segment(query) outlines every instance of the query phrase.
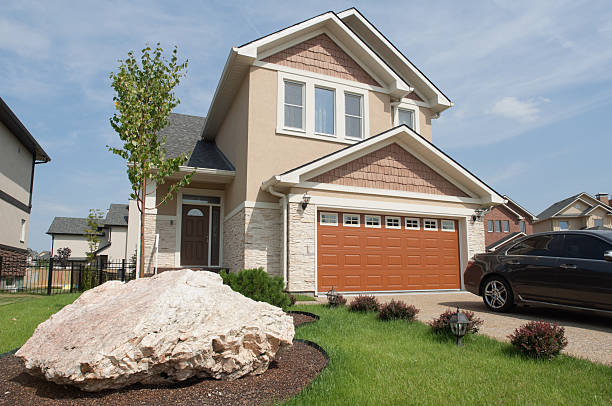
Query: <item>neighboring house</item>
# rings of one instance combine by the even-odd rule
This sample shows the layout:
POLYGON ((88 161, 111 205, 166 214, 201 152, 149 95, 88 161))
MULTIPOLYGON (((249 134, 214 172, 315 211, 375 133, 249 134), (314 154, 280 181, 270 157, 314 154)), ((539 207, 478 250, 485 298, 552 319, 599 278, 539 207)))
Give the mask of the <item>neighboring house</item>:
MULTIPOLYGON (((152 184, 145 219, 145 272, 152 273, 156 263, 160 270, 188 267, 238 270, 262 266, 268 273, 284 277, 289 291, 319 293, 333 288, 341 292, 461 289, 462 271, 471 255, 485 250, 483 221, 472 217, 479 210, 505 202, 502 197, 432 143, 431 121, 453 105, 449 99, 354 8, 338 13, 328 12, 231 50, 206 118, 172 114, 166 129, 168 155, 185 152, 192 155, 178 175, 195 171, 191 184, 178 192, 177 198, 153 210, 172 182, 172 177, 155 192, 152 184), (160 245, 155 247, 156 234, 160 245)), ((137 239, 138 223, 135 219, 129 233, 137 239)))
POLYGON ((538 218, 526 209, 505 195, 503 199, 506 199, 506 203, 494 207, 485 214, 484 219, 486 249, 489 251, 495 249, 503 244, 521 236, 533 233, 533 222, 538 218))
POLYGON ((18 288, 22 285, 27 257, 27 247, 29 222, 32 205, 32 196, 35 168, 36 164, 49 162, 50 158, 4 101, 0 97, 0 289, 18 288))
MULTIPOLYGON (((95 253, 97 256, 110 261, 116 261, 124 259, 128 259, 132 256, 133 252, 127 253, 127 246, 128 214, 129 212, 128 205, 124 204, 111 204, 104 219, 100 221, 99 234, 100 242, 95 253)), ((85 231, 88 227, 87 218, 55 217, 47 232, 52 238, 52 244, 51 249, 52 255, 56 255, 58 249, 67 247, 71 249, 71 255, 70 260, 75 261, 86 260, 89 247, 85 231)))
POLYGON ((609 198, 607 193, 600 193, 594 197, 584 192, 569 197, 553 204, 539 214, 537 221, 534 222, 534 232, 589 229, 595 228, 600 229, 612 229, 612 208, 609 204, 609 198))

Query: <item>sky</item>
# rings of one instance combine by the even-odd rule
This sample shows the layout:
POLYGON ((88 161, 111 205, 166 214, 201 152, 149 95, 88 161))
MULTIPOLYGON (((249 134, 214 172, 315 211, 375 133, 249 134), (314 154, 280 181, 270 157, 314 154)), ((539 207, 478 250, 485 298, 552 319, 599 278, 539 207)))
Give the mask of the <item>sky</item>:
POLYGON ((419 1, 386 2, 280 1, 83 1, 79 2, 4 0, 0 20, 0 95, 52 158, 52 162, 36 167, 28 246, 37 250, 50 249, 51 237, 45 234, 54 216, 86 217, 90 208, 107 209, 110 203, 127 202, 130 190, 123 161, 107 151, 106 144, 119 145, 118 138, 108 123, 114 111, 109 77, 129 51, 160 43, 167 50, 178 45, 180 59, 189 59, 187 76, 176 90, 181 102, 174 112, 205 116, 231 46, 236 46, 329 10, 337 12, 355 6, 454 102, 454 106, 432 122, 434 143, 500 193, 505 194, 536 214, 554 202, 579 192, 612 192, 611 169, 612 136, 609 123, 612 88, 612 4, 608 1, 439 1, 434 3, 419 1))

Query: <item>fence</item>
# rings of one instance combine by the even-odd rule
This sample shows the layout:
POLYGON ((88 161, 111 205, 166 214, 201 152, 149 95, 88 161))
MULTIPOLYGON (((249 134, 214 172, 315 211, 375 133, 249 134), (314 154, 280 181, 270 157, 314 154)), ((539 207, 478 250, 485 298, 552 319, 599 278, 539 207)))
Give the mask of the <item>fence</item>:
POLYGON ((99 285, 110 280, 128 281, 134 279, 136 274, 136 265, 125 260, 115 261, 105 261, 99 258, 94 264, 83 261, 71 261, 63 263, 53 259, 29 263, 24 259, 14 259, 0 257, 0 292, 19 292, 50 295, 60 293, 69 293, 83 291, 99 285))

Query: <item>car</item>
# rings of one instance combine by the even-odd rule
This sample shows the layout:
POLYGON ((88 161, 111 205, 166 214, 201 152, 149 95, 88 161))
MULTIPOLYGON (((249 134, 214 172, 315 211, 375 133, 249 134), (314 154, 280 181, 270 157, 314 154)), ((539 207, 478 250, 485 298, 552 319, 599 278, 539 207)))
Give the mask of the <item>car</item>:
POLYGON ((542 306, 600 311, 612 314, 612 231, 596 230, 576 230, 539 233, 522 237, 506 244, 492 252, 475 255, 473 260, 469 262, 464 273, 464 285, 466 290, 483 297, 484 304, 493 312, 509 312, 516 305, 542 306))

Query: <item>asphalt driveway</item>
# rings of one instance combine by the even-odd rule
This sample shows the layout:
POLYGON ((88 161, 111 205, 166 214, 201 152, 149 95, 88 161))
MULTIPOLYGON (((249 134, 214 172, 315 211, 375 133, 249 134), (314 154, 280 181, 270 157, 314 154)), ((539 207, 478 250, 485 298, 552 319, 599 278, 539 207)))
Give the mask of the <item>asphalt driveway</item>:
MULTIPOLYGON (((507 341, 507 336, 513 332, 519 326, 531 320, 541 320, 553 323, 557 323, 565 328, 568 344, 564 353, 612 366, 612 316, 603 315, 587 312, 579 312, 555 309, 533 308, 518 307, 514 312, 506 314, 494 313, 486 308, 480 297, 467 292, 442 293, 387 295, 377 295, 378 299, 382 302, 398 299, 414 305, 421 310, 418 316, 419 320, 426 322, 436 317, 446 309, 458 306, 462 309, 466 309, 474 312, 485 321, 480 332, 497 339, 507 341)), ((347 297, 349 303, 352 297, 347 297)))

